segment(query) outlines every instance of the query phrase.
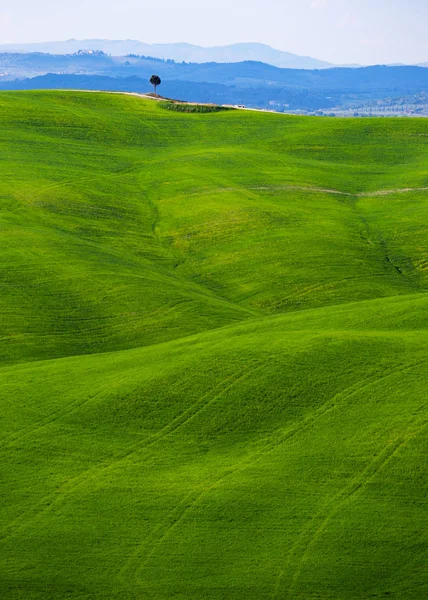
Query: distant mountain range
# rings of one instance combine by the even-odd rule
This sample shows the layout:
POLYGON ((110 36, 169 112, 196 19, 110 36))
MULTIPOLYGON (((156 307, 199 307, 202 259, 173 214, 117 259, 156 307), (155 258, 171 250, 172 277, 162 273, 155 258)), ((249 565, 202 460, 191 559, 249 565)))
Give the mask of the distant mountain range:
POLYGON ((286 69, 255 61, 246 61, 238 63, 184 63, 148 57, 134 56, 112 56, 96 53, 80 53, 72 55, 56 55, 37 53, 0 54, 0 81, 12 81, 17 79, 30 78, 48 74, 104 76, 115 78, 137 77, 146 81, 155 73, 165 81, 177 80, 189 82, 214 83, 242 88, 261 86, 271 89, 285 86, 291 88, 337 93, 337 91, 349 93, 357 92, 361 93, 386 92, 402 94, 403 90, 415 92, 425 91, 428 84, 428 70, 420 67, 404 66, 393 67, 383 66, 352 68, 312 69, 286 69))
POLYGON ((139 58, 122 59, 99 55, 56 56, 37 54, 17 55, 5 54, 0 56, 0 74, 7 68, 7 61, 33 72, 39 71, 38 77, 9 79, 5 76, 0 77, 0 90, 39 89, 83 89, 140 92, 150 92, 149 76, 156 72, 163 80, 159 90, 162 95, 183 100, 224 104, 245 104, 252 107, 310 111, 325 110, 340 107, 350 108, 357 106, 408 98, 407 104, 425 104, 428 91, 428 69, 417 67, 389 67, 381 66, 353 69, 339 68, 324 70, 299 70, 283 69, 256 62, 248 62, 229 64, 208 63, 204 64, 186 64, 139 58), (25 59, 24 64, 18 63, 25 59))
POLYGON ((312 58, 281 51, 264 44, 254 43, 242 43, 224 46, 204 47, 184 43, 164 44, 149 44, 134 40, 72 40, 67 41, 25 44, 0 44, 0 53, 10 52, 15 53, 30 53, 37 52, 53 54, 73 54, 81 50, 100 50, 113 56, 124 56, 131 54, 148 56, 165 59, 172 59, 178 62, 204 63, 209 62, 233 63, 251 60, 261 62, 283 68, 302 69, 323 69, 332 67, 332 64, 312 58))

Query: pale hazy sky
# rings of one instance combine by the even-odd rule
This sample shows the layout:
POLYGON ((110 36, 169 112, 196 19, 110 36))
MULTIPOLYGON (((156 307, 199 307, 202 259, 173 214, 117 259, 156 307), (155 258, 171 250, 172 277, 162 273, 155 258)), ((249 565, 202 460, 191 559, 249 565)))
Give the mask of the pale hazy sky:
POLYGON ((186 42, 206 46, 243 42, 262 42, 283 50, 314 57, 336 63, 357 63, 366 64, 403 62, 411 63, 428 61, 428 0, 213 0, 119 0, 7 0, 0 0, 0 43, 54 41, 75 38, 137 39, 146 42, 186 42))

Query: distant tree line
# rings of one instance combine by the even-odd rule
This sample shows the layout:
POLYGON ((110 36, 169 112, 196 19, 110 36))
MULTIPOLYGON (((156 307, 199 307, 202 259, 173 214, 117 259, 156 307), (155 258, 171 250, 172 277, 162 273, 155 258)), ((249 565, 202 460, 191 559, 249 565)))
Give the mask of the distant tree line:
POLYGON ((155 57, 150 56, 133 54, 126 54, 126 58, 132 58, 148 60, 167 64, 180 64, 178 63, 172 59, 166 59, 155 57))

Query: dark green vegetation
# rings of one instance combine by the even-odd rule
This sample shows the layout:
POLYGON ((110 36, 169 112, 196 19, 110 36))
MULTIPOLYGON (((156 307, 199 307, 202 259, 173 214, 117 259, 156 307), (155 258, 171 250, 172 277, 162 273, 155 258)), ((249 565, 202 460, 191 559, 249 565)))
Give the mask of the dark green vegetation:
POLYGON ((162 108, 173 111, 177 112, 192 113, 208 113, 221 112, 226 110, 230 110, 232 108, 218 105, 212 105, 190 104, 181 102, 169 101, 164 102, 160 102, 159 105, 162 108))
POLYGON ((295 118, 238 111, 201 115, 162 110, 156 102, 110 93, 7 93, 0 96, 1 242, 1 474, 0 591, 4 599, 237 600, 419 598, 427 597, 426 428, 428 271, 428 122, 421 120, 345 120, 295 118))
POLYGON ((150 79, 150 83, 153 85, 154 89, 154 94, 156 95, 158 86, 161 85, 161 81, 160 77, 156 75, 152 75, 150 79))

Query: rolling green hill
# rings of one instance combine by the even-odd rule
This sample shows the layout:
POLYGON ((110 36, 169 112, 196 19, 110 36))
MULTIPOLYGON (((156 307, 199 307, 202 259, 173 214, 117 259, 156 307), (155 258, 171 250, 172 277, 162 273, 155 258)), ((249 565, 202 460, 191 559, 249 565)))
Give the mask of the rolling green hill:
POLYGON ((366 120, 314 119, 241 111, 189 114, 166 110, 154 102, 131 96, 72 92, 0 93, 0 230, 2 257, 0 264, 0 412, 1 418, 0 595, 7 600, 109 599, 122 600, 273 600, 296 599, 348 600, 372 598, 423 599, 428 595, 427 491, 428 232, 428 122, 424 120, 366 120))

